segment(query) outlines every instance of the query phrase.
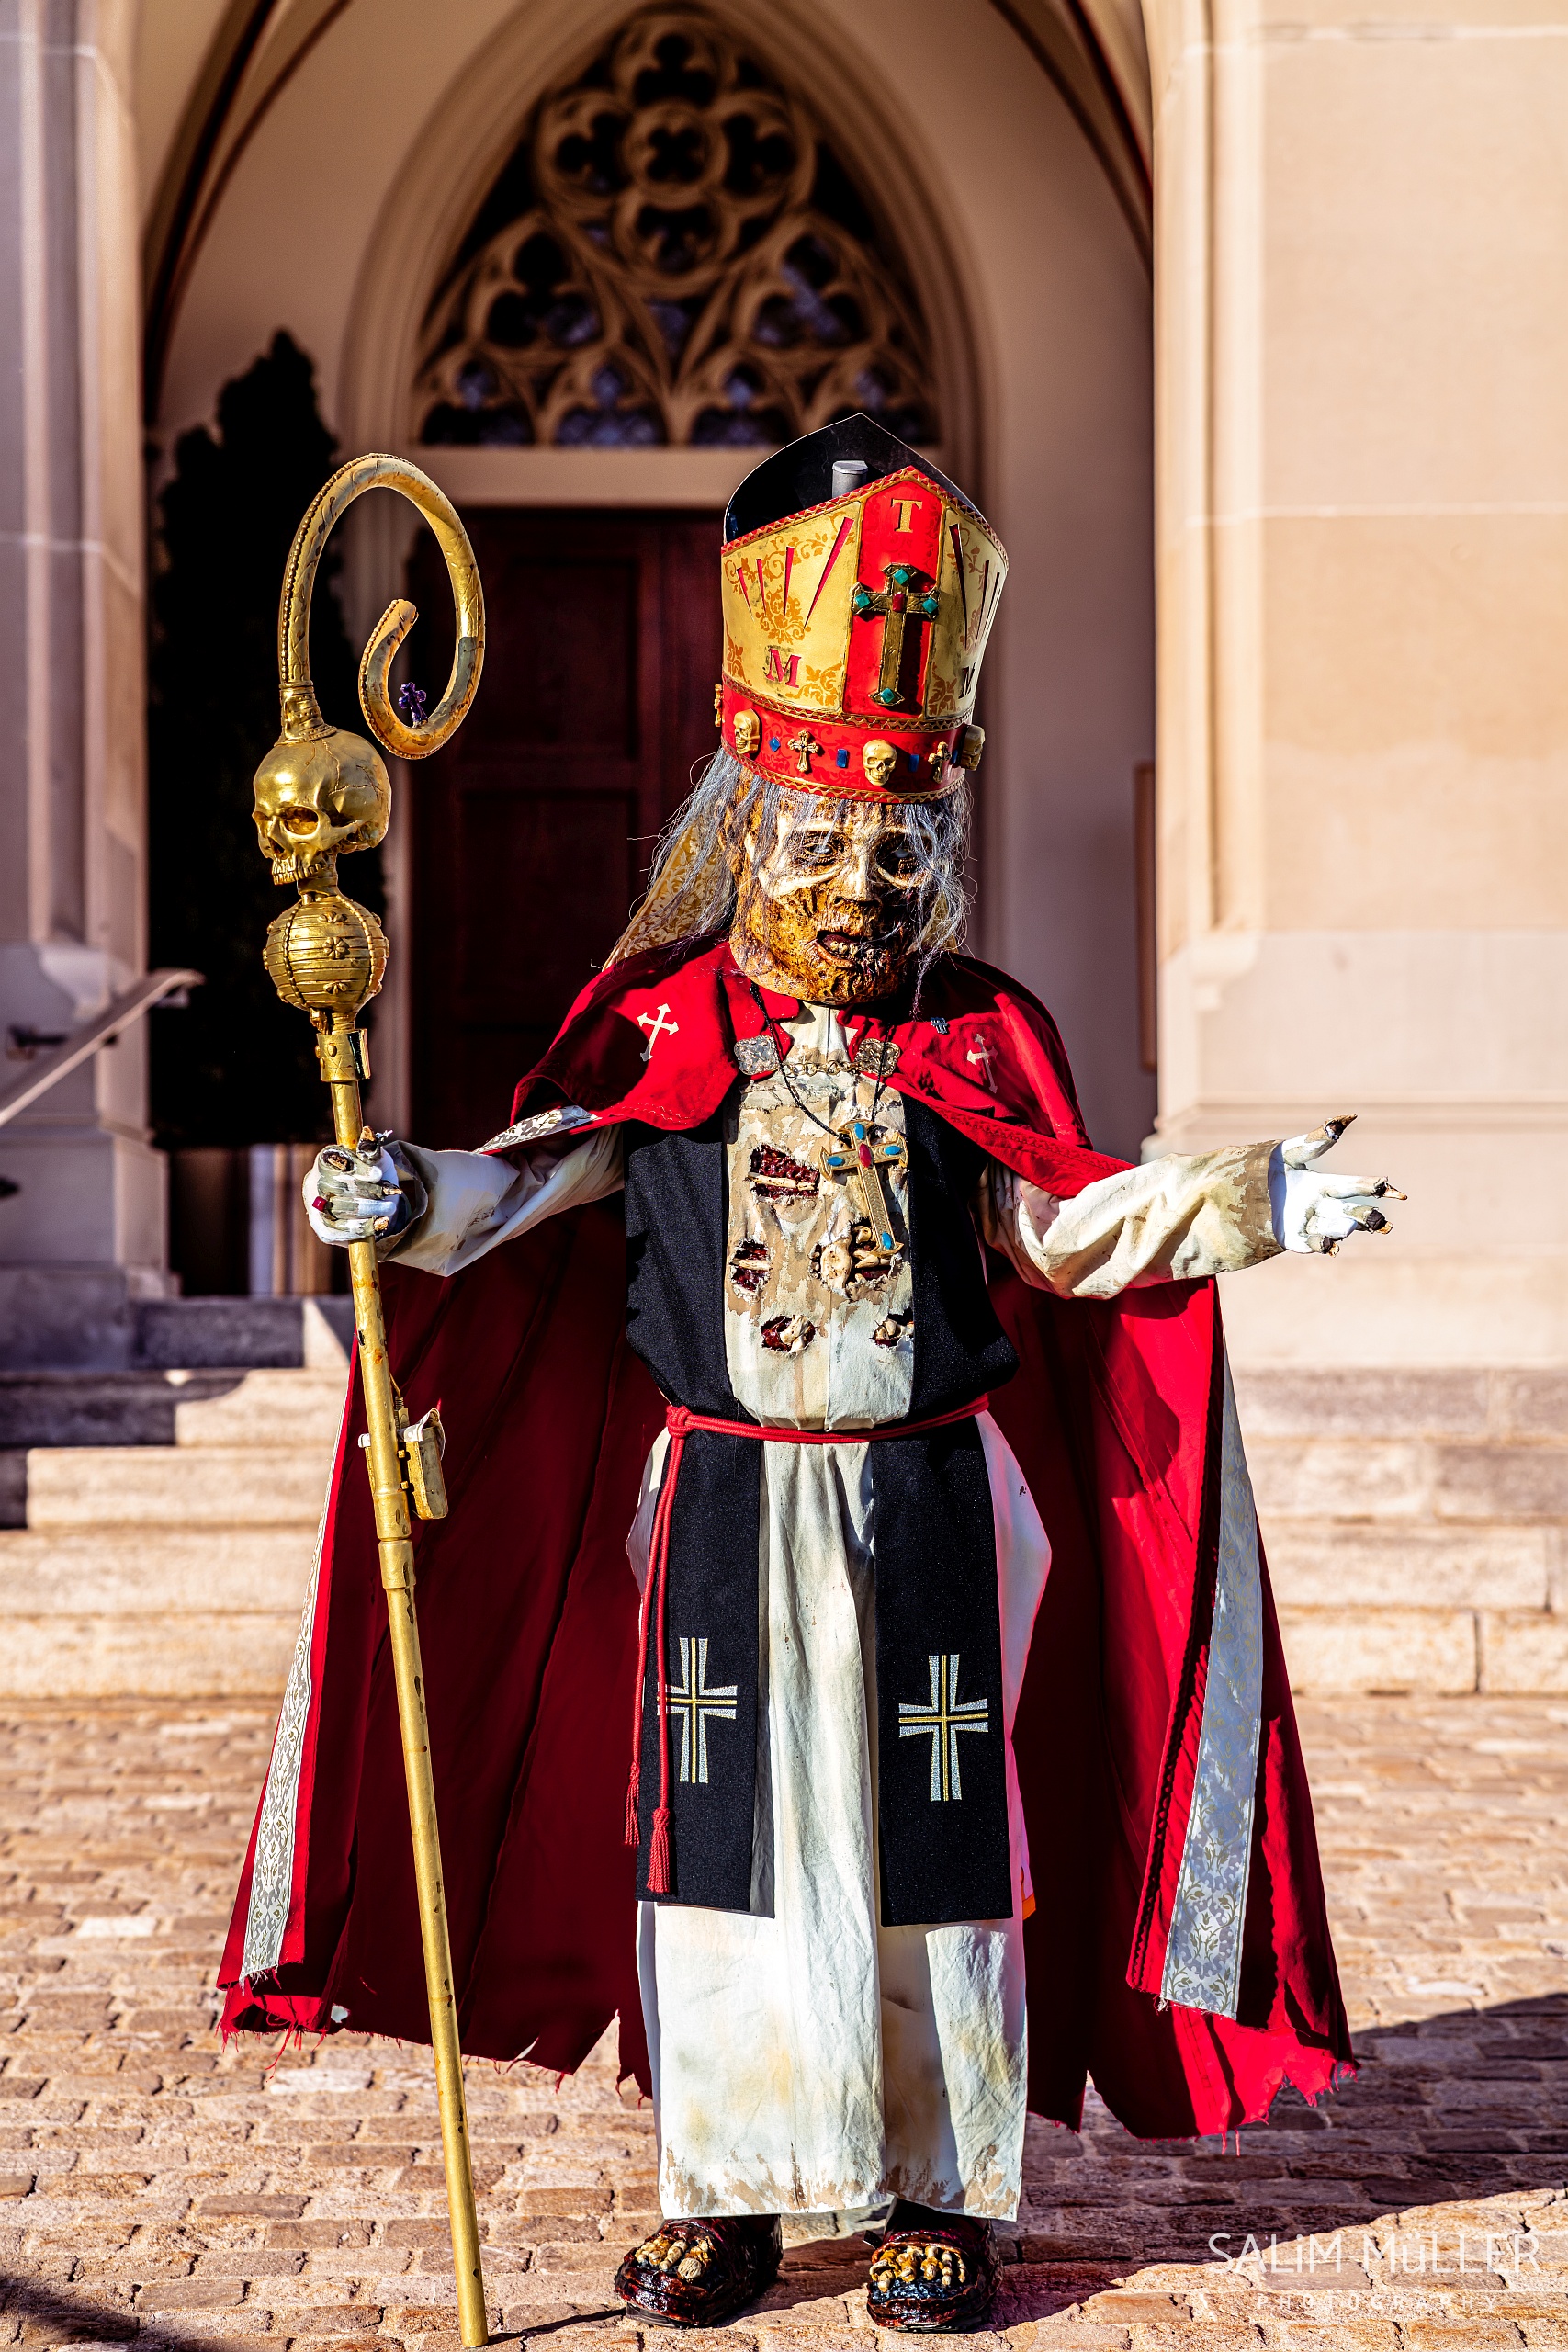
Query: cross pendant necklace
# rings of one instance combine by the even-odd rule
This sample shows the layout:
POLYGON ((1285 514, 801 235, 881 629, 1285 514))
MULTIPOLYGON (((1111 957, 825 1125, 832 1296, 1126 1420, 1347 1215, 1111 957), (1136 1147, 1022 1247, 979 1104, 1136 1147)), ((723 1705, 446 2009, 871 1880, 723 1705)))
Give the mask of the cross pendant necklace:
POLYGON ((825 1171, 840 1180, 857 1182, 865 1218, 883 1254, 891 1254, 895 1246, 892 1222, 881 1179, 881 1170, 898 1170, 907 1165, 907 1149, 901 1138, 890 1137, 879 1142, 874 1140, 874 1130, 869 1117, 855 1115, 844 1130, 830 1135, 837 1148, 824 1152, 822 1162, 825 1171))
MULTIPOLYGON (((791 1080, 784 1057, 788 1046, 781 1032, 778 1073, 796 1108, 826 1135, 830 1148, 822 1156, 823 1171, 839 1180, 857 1182, 864 1216, 883 1254, 892 1254, 895 1245, 891 1216, 881 1180, 880 1166, 895 1170, 908 1167, 908 1151, 903 1140, 896 1136, 874 1142, 876 1114, 883 1088, 883 1070, 876 1071, 870 1113, 852 1116, 844 1130, 835 1130, 803 1102, 791 1080)), ((750 983, 751 992, 771 1032, 779 1026, 766 1009, 755 982, 750 983)))

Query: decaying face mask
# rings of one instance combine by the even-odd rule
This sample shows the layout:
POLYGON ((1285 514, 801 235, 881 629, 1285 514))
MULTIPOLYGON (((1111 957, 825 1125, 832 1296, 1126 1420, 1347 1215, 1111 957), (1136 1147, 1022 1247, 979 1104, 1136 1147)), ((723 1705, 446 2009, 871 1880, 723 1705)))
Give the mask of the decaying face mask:
POLYGON ((920 925, 920 887, 925 876, 924 852, 908 821, 908 809, 898 802, 838 802, 803 794, 780 804, 775 839, 765 855, 755 861, 749 842, 733 852, 739 895, 730 947, 741 970, 762 985, 811 1002, 846 1006, 897 995, 913 966, 920 925))

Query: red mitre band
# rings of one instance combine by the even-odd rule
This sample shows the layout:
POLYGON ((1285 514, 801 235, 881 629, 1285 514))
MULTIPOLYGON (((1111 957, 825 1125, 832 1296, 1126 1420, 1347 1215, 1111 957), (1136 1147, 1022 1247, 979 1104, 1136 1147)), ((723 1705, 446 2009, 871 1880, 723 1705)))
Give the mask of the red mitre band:
POLYGON ((724 744, 750 770, 800 791, 826 797, 897 802, 935 796, 950 788, 950 765, 977 766, 984 731, 971 724, 917 730, 866 719, 812 718, 782 712, 726 678, 719 687, 719 723, 724 744))
POLYGON ((977 766, 983 735, 970 721, 979 671, 1008 566, 999 540, 961 492, 868 418, 843 420, 765 460, 731 501, 720 568, 724 648, 716 717, 728 749, 772 781, 827 796, 898 801, 945 790, 951 763, 977 766), (840 442, 869 451, 842 460, 850 482, 835 496, 781 513, 776 503, 840 464, 840 442), (762 516, 752 529, 736 528, 755 509, 762 516))

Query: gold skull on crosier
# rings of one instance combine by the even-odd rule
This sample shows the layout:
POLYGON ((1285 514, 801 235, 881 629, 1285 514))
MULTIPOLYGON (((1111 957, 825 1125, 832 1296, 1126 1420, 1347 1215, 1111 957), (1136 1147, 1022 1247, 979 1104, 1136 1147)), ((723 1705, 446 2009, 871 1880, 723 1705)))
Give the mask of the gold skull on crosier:
POLYGON ((369 741, 346 729, 332 728, 300 740, 279 739, 258 768, 254 781, 254 818, 263 852, 271 859, 274 884, 332 884, 337 855, 378 845, 386 834, 390 810, 390 784, 382 757, 369 741))

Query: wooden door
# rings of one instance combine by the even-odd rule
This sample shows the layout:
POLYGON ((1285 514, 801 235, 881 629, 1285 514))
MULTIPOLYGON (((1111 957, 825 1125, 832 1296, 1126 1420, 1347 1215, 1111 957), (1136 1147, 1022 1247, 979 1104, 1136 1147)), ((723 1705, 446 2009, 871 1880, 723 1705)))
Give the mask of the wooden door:
MULTIPOLYGON (((484 675, 470 715, 450 746, 412 777, 413 1135, 434 1146, 473 1146, 507 1123, 514 1082, 543 1053, 570 1003, 610 951, 642 886, 656 834, 716 744, 712 699, 719 670, 719 516, 646 512, 487 509, 466 514, 487 598, 488 639, 484 675)), ((410 589, 423 614, 448 616, 414 667, 428 690, 445 678, 450 646, 449 595, 429 537, 417 550, 410 589)))

